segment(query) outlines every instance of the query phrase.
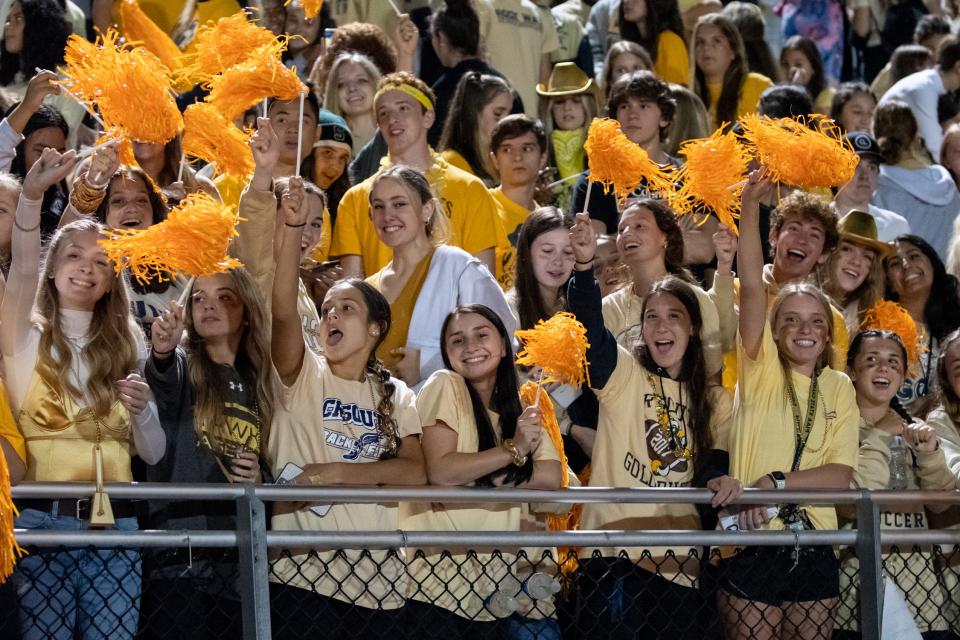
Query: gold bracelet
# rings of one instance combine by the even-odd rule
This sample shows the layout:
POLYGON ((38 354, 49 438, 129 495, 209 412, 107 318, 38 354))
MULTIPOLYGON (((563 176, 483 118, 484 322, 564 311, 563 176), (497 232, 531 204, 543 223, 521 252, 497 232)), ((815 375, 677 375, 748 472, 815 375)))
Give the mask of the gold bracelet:
POLYGON ((86 215, 94 213, 100 205, 106 194, 106 188, 98 189, 92 186, 88 183, 83 175, 78 175, 73 182, 73 187, 70 196, 70 202, 79 213, 86 215))
POLYGON ((500 444, 513 458, 513 464, 516 466, 521 467, 527 462, 527 456, 522 454, 516 445, 513 439, 506 439, 500 444))

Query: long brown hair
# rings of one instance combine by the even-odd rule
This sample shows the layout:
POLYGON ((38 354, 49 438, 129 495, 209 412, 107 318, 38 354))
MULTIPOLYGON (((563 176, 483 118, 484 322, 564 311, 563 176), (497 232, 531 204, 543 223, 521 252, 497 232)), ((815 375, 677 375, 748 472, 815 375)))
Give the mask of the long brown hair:
POLYGON ((696 40, 702 25, 712 25, 719 29, 728 42, 735 56, 728 67, 724 75, 721 92, 715 106, 716 124, 736 121, 741 89, 749 71, 747 65, 745 47, 739 32, 733 22, 721 14, 708 14, 700 18, 694 28, 691 40, 693 50, 690 57, 692 72, 692 88, 708 108, 712 106, 705 76, 696 63, 696 40))
POLYGON ((41 333, 38 351, 38 365, 61 389, 79 402, 88 396, 92 401, 92 409, 97 416, 106 416, 117 399, 115 381, 126 377, 131 370, 139 370, 138 359, 144 340, 131 312, 127 279, 123 274, 114 272, 112 286, 95 304, 88 335, 89 341, 80 351, 80 356, 87 365, 89 375, 82 390, 72 383, 70 375, 73 370, 73 352, 61 327, 59 293, 54 284, 54 278, 61 258, 60 251, 74 235, 84 232, 100 233, 104 227, 90 219, 80 219, 59 229, 51 239, 41 273, 31 320, 41 333))
MULTIPOLYGON (((269 323, 264 310, 265 304, 256 284, 245 267, 238 267, 227 272, 244 307, 243 330, 236 359, 236 368, 239 373, 248 377, 247 382, 256 388, 256 411, 259 422, 261 443, 266 442, 274 410, 275 387, 272 383, 269 338, 269 323)), ((194 427, 199 436, 205 431, 225 439, 227 426, 223 409, 228 397, 224 381, 218 370, 218 366, 207 353, 204 340, 196 331, 193 321, 193 284, 191 284, 185 309, 187 373, 195 394, 194 427)))
POLYGON ((882 299, 884 294, 886 277, 883 265, 883 258, 878 252, 871 263, 867 276, 858 288, 847 294, 840 290, 834 280, 834 276, 841 253, 839 245, 845 242, 856 245, 854 241, 845 239, 841 236, 837 248, 832 251, 826 263, 820 269, 822 290, 840 307, 845 307, 849 304, 856 302, 858 310, 858 324, 877 300, 882 299))
MULTIPOLYGON (((556 309, 548 309, 543 301, 533 268, 532 255, 532 245, 535 239, 541 235, 559 228, 570 228, 573 220, 554 206, 544 206, 533 211, 520 227, 516 250, 515 289, 520 328, 532 328, 538 320, 545 320, 553 316, 556 309)), ((566 307, 565 288, 561 287, 559 293, 559 302, 561 307, 566 307)))

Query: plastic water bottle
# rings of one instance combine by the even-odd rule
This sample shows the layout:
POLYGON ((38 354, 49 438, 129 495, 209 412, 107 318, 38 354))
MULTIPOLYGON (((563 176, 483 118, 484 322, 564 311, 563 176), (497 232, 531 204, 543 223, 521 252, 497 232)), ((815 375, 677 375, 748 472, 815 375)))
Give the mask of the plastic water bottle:
POLYGON ((561 591, 561 584, 552 576, 543 572, 535 572, 524 579, 522 583, 522 589, 532 600, 546 600, 550 598, 561 591))
POLYGON ((901 436, 894 436, 891 442, 890 448, 889 477, 888 489, 901 490, 907 489, 908 483, 907 468, 908 453, 904 444, 901 436))
POLYGON ((498 589, 491 593, 486 599, 484 603, 488 612, 495 617, 501 619, 509 617, 520 608, 515 598, 498 589))

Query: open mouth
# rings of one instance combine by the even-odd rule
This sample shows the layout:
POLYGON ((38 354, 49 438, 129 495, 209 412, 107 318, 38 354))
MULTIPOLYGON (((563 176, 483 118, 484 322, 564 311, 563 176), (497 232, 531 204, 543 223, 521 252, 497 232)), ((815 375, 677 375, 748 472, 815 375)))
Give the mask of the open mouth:
POLYGON ((382 232, 388 234, 396 233, 404 228, 403 225, 388 225, 381 228, 382 232))
POLYGON ((881 377, 873 378, 872 384, 879 389, 884 390, 888 389, 890 387, 891 383, 890 379, 886 377, 881 377))
POLYGON ((143 218, 138 215, 134 215, 125 217, 120 220, 120 227, 129 228, 139 227, 143 222, 143 218))
POLYGON ((811 348, 816 345, 816 341, 812 339, 806 338, 798 338, 793 340, 794 344, 798 347, 805 349, 811 348))
POLYGON ((94 288, 95 284, 89 280, 73 278, 69 278, 69 282, 75 286, 86 289, 90 289, 94 288))
POLYGON ((841 269, 842 273, 855 280, 859 279, 861 274, 857 271, 852 269, 841 269))
POLYGON ((328 332, 326 340, 326 345, 332 347, 339 343, 343 339, 343 334, 340 330, 335 328, 330 328, 328 332))
POLYGON ((674 345, 676 341, 665 339, 659 340, 654 340, 654 348, 656 352, 662 354, 666 354, 670 352, 674 345))
POLYGON ((797 262, 801 262, 806 259, 807 255, 805 252, 797 249, 789 249, 786 253, 786 257, 791 260, 797 262))

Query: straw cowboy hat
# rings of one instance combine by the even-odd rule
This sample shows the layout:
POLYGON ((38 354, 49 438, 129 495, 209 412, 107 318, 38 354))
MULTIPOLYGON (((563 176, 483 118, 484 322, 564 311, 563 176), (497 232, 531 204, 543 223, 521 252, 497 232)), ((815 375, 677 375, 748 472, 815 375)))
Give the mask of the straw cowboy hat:
POLYGON ((851 210, 838 221, 838 229, 840 238, 877 250, 881 256, 890 252, 892 248, 890 244, 878 240, 876 221, 872 215, 861 210, 851 210))
POLYGON ((536 88, 538 95, 546 97, 555 97, 575 95, 589 93, 595 89, 593 79, 589 77, 575 64, 571 62, 563 62, 554 65, 546 85, 539 83, 536 88))

